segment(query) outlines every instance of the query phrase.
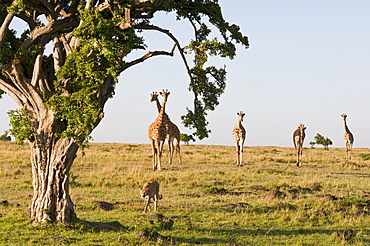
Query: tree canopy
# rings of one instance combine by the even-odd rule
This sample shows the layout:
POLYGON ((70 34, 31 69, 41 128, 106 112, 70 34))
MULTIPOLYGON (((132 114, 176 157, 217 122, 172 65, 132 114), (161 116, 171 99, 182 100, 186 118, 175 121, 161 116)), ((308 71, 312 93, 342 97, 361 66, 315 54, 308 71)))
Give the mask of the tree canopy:
POLYGON ((106 101, 114 95, 118 74, 155 56, 173 56, 175 52, 179 53, 185 65, 189 78, 189 89, 194 95, 194 109, 187 108, 187 114, 182 116, 184 125, 194 130, 194 135, 201 139, 207 137, 210 132, 206 118, 208 111, 212 111, 219 103, 219 97, 224 92, 226 84, 226 72, 224 67, 218 68, 207 63, 210 56, 218 56, 233 59, 236 53, 236 43, 248 48, 248 38, 242 35, 238 26, 224 21, 218 0, 42 0, 0 0, 0 95, 6 93, 16 101, 20 109, 9 112, 12 127, 11 131, 19 144, 27 139, 30 146, 34 193, 30 210, 30 215, 36 222, 57 221, 68 223, 77 218, 69 192, 69 173, 78 150, 89 138, 92 131, 104 117, 104 108, 106 101), (152 24, 151 21, 157 11, 175 12, 178 20, 187 20, 194 29, 194 36, 190 43, 184 45, 168 30, 152 24), (148 50, 149 44, 141 33, 146 30, 158 31, 174 42, 168 50, 148 50), (24 23, 14 30, 10 27, 15 18, 24 23), (214 36, 211 31, 212 26, 220 32, 214 36), (145 50, 146 54, 142 55, 136 54, 136 50, 145 50), (138 56, 132 60, 127 59, 129 54, 138 56), (47 44, 52 47, 52 52, 46 51, 47 44), (193 63, 188 62, 188 56, 193 57, 193 63))
POLYGON ((219 103, 219 97, 225 90, 226 72, 224 67, 218 68, 207 64, 209 56, 219 56, 233 59, 236 53, 235 44, 239 43, 248 48, 248 38, 242 35, 238 26, 225 21, 217 0, 159 0, 81 1, 58 1, 34 0, 27 1, 18 0, 14 1, 2 1, 0 19, 2 23, 0 37, 0 64, 2 71, 0 78, 0 89, 15 99, 23 110, 10 113, 13 125, 19 130, 12 130, 19 141, 32 137, 32 132, 25 123, 20 127, 14 122, 30 121, 29 126, 34 129, 32 120, 36 118, 34 106, 41 106, 51 110, 56 118, 66 124, 60 131, 61 137, 72 138, 80 142, 85 141, 104 115, 103 110, 105 102, 114 95, 114 89, 119 74, 130 67, 158 55, 173 55, 176 48, 183 59, 189 75, 189 88, 194 94, 194 108, 187 108, 187 114, 182 116, 183 123, 187 127, 194 129, 194 135, 201 139, 207 137, 210 131, 207 127, 206 112, 214 110, 219 103), (188 20, 194 29, 194 37, 189 44, 182 45, 170 31, 151 24, 150 21, 157 11, 175 12, 178 20, 188 20), (148 45, 140 33, 144 30, 154 30, 162 33, 173 40, 174 46, 169 51, 150 51, 146 54, 131 61, 126 60, 126 56, 136 50, 146 49, 148 45), (20 35, 8 28, 13 17, 17 17, 28 25, 20 35), (45 54, 45 45, 53 41, 53 54, 45 54), (211 26, 215 26, 219 31, 220 40, 215 36, 211 37, 211 26), (194 64, 188 64, 186 56, 193 55, 194 64), (17 76, 24 76, 26 80, 22 83, 17 81, 17 76), (15 70, 11 65, 17 64, 15 70))
POLYGON ((189 145, 190 140, 191 141, 195 142, 195 140, 192 135, 189 135, 185 133, 181 133, 180 136, 180 141, 182 141, 186 144, 184 145, 189 145))
POLYGON ((315 143, 321 145, 323 145, 326 150, 330 149, 329 148, 328 146, 333 144, 331 140, 327 137, 326 138, 322 135, 318 133, 317 134, 314 138, 315 138, 315 143))

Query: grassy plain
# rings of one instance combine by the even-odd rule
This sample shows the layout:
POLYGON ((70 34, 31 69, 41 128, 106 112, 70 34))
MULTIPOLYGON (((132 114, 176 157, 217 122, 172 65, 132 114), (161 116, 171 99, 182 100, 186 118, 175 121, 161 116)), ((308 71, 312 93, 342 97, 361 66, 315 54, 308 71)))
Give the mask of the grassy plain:
POLYGON ((199 245, 370 245, 370 149, 355 149, 351 162, 344 161, 345 152, 344 148, 331 148, 330 150, 305 148, 303 152, 304 163, 302 167, 296 167, 294 149, 278 147, 246 147, 244 153, 244 164, 241 168, 235 165, 235 151, 233 146, 182 145, 183 165, 179 165, 176 157, 172 165, 167 164, 168 151, 165 145, 163 171, 157 172, 152 171, 150 146, 141 144, 91 144, 84 157, 79 154, 70 173, 70 192, 79 218, 88 221, 110 223, 119 228, 112 230, 104 230, 87 228, 81 223, 69 227, 53 224, 34 227, 28 217, 28 210, 33 192, 29 151, 27 146, 20 148, 11 142, 0 142, 0 245, 199 245), (159 212, 166 217, 160 220, 154 212, 143 214, 143 201, 139 196, 139 190, 143 183, 154 178, 160 183, 163 199, 159 201, 159 212), (164 237, 156 240, 134 236, 141 229, 158 233, 164 237), (95 204, 98 200, 114 204, 114 209, 110 211, 99 210, 95 204), (352 230, 357 234, 352 238, 346 239, 340 234, 344 230, 352 230))

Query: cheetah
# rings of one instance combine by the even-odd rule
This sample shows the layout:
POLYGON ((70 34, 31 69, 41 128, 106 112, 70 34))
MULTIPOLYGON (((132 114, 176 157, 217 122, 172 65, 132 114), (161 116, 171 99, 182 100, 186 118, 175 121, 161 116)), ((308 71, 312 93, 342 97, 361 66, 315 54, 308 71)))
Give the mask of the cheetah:
POLYGON ((144 213, 150 210, 149 203, 150 205, 150 200, 153 199, 154 201, 154 211, 157 211, 157 204, 158 200, 162 198, 161 194, 160 196, 159 193, 159 184, 157 181, 153 180, 146 182, 143 187, 140 191, 140 196, 145 199, 145 201, 144 205, 145 205, 144 209, 144 213))

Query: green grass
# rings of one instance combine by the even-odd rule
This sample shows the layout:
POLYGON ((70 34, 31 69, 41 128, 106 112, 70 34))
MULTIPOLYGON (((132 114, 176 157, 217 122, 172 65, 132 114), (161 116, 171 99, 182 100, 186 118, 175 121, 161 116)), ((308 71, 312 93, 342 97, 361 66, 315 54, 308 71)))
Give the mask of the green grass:
POLYGON ((29 151, 27 147, 20 148, 10 142, 0 142, 1 165, 0 170, 0 245, 195 245, 370 245, 370 157, 370 149, 354 149, 352 160, 345 163, 345 150, 341 148, 333 148, 328 151, 320 148, 305 148, 303 152, 304 163, 302 167, 296 167, 294 149, 277 147, 246 147, 244 151, 244 167, 237 167, 234 146, 212 146, 200 145, 182 146, 183 165, 178 165, 177 155, 172 165, 167 165, 168 151, 163 154, 163 171, 153 172, 150 145, 134 144, 92 144, 83 158, 80 153, 71 170, 70 191, 79 218, 87 221, 110 223, 121 226, 114 230, 101 230, 88 228, 79 222, 71 227, 54 224, 34 227, 28 217, 28 210, 33 192, 29 151), (153 217, 154 213, 143 214, 143 201, 139 196, 139 188, 149 179, 155 179, 160 183, 163 199, 159 201, 159 213, 165 216, 164 221, 153 217), (168 238, 165 240, 151 240, 134 236, 141 228, 168 238), (338 230, 353 229, 357 234, 351 241, 334 235, 338 230), (110 211, 102 211, 95 207, 95 201, 104 201, 114 204, 114 209, 110 211), (275 198, 267 195, 275 191, 280 191, 280 196, 275 198))

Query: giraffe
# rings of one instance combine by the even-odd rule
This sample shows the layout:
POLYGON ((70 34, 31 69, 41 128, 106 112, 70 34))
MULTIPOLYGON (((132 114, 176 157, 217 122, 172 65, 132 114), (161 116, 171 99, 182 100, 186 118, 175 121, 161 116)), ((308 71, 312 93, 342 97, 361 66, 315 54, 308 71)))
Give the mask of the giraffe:
POLYGON ((232 133, 234 141, 236 145, 237 158, 237 162, 236 165, 238 166, 242 166, 242 162, 243 162, 242 158, 243 152, 243 148, 244 142, 246 138, 246 131, 241 122, 243 121, 243 118, 245 114, 243 111, 241 111, 236 114, 239 116, 238 121, 235 127, 233 128, 232 133))
POLYGON ((346 147, 346 160, 352 159, 351 158, 352 146, 354 141, 354 137, 352 133, 350 131, 347 125, 347 124, 346 120, 347 116, 346 114, 342 114, 341 117, 343 118, 344 124, 344 140, 346 147))
POLYGON ((163 98, 162 106, 160 112, 159 112, 157 117, 154 122, 149 125, 148 132, 148 136, 152 147, 153 157, 153 170, 161 170, 161 160, 163 145, 166 138, 166 131, 163 119, 165 112, 165 107, 167 100, 168 97, 170 93, 168 90, 163 90, 160 93, 163 98))
MULTIPOLYGON (((180 133, 179 129, 170 119, 166 113, 164 113, 163 120, 165 125, 166 131, 166 137, 168 140, 170 156, 169 159, 169 164, 172 164, 172 160, 174 155, 175 149, 178 154, 179 158, 179 163, 181 166, 182 162, 180 150, 180 133), (174 147, 174 141, 176 141, 176 150, 174 147)), ((161 109, 161 105, 158 98, 158 94, 156 92, 152 92, 154 93, 151 93, 151 97, 150 102, 156 102, 158 113, 159 113, 161 109)))
POLYGON ((301 166, 302 164, 302 152, 303 144, 305 136, 305 132, 306 126, 305 128, 304 124, 300 123, 297 129, 294 131, 293 136, 293 140, 297 155, 297 166, 301 166))

